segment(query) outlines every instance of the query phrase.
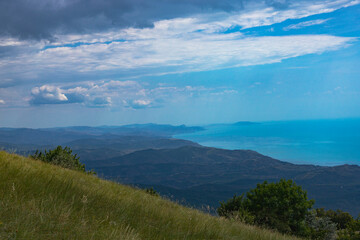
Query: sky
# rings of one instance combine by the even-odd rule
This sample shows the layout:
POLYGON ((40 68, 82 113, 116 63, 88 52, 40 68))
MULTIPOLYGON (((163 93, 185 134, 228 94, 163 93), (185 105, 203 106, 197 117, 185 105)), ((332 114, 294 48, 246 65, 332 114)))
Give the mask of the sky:
POLYGON ((339 118, 360 118, 360 0, 236 0, 166 0, 90 0, 2 0, 0 4, 0 127, 29 127, 33 128, 84 125, 94 126, 105 125, 120 125, 132 123, 156 123, 197 125, 243 121, 260 121, 339 118))

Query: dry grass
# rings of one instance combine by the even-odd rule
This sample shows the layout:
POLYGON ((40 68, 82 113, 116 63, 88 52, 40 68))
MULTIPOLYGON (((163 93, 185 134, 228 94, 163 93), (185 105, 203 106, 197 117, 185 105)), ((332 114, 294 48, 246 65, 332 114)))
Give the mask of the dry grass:
POLYGON ((144 191, 97 178, 97 177, 74 171, 65 169, 16 155, 0 152, 0 239, 240 239, 249 240, 262 239, 273 240, 278 239, 289 240, 297 238, 282 235, 274 232, 211 216, 193 209, 187 208, 167 200, 147 194, 144 191))

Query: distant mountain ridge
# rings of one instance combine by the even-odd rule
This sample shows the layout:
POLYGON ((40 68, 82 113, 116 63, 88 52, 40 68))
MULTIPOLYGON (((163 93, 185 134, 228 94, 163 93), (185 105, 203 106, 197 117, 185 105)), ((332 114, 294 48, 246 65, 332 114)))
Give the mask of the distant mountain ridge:
POLYGON ((75 153, 81 157, 81 161, 87 165, 91 161, 119 156, 139 150, 147 149, 176 148, 189 145, 194 146, 200 146, 199 144, 189 141, 168 137, 174 133, 197 131, 203 130, 199 127, 188 127, 184 125, 177 126, 163 125, 145 124, 143 125, 111 126, 93 127, 82 126, 76 127, 48 128, 41 129, 19 128, 0 128, 0 150, 5 150, 9 152, 14 152, 26 156, 33 153, 37 150, 51 149, 59 145, 71 147, 75 153))
POLYGON ((170 137, 176 134, 190 133, 204 130, 204 127, 192 126, 180 125, 176 126, 165 124, 157 124, 150 123, 146 124, 135 124, 116 126, 101 126, 97 127, 77 126, 69 127, 53 128, 43 129, 41 130, 56 131, 64 131, 82 133, 97 135, 107 134, 120 135, 125 136, 123 135, 140 136, 153 136, 170 137))
POLYGON ((0 128, 0 142, 18 144, 39 144, 37 145, 62 144, 75 140, 87 138, 95 138, 101 136, 109 137, 114 136, 141 136, 170 138, 176 134, 187 133, 205 130, 201 127, 189 127, 185 125, 174 126, 170 125, 144 124, 138 124, 134 125, 114 126, 89 127, 83 126, 49 128, 32 129, 30 128, 0 128))
POLYGON ((239 122, 231 123, 219 123, 207 125, 206 124, 205 128, 209 126, 225 126, 223 125, 230 126, 239 126, 252 125, 261 124, 260 122, 244 121, 237 121, 239 122))

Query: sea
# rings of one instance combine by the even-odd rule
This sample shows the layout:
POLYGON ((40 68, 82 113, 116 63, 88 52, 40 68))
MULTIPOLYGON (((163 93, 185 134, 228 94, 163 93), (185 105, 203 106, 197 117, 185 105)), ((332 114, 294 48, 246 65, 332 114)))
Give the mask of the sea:
POLYGON ((203 126, 206 130, 192 133, 176 135, 173 137, 193 141, 205 146, 227 149, 244 149, 253 150, 276 159, 297 164, 309 164, 325 166, 332 166, 346 164, 351 164, 360 165, 360 119, 338 119, 334 120, 310 120, 288 121, 248 122, 240 122, 233 124, 216 124, 203 126))

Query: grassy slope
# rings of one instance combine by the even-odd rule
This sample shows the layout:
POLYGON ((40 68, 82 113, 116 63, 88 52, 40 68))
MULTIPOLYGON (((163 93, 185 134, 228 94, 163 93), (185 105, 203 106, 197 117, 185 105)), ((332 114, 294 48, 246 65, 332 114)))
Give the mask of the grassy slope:
POLYGON ((293 238, 268 231, 219 218, 214 217, 160 198, 149 195, 140 190, 103 180, 93 176, 65 169, 4 152, 0 152, 0 239, 244 239, 248 240, 257 239, 284 239, 288 240, 293 238))

